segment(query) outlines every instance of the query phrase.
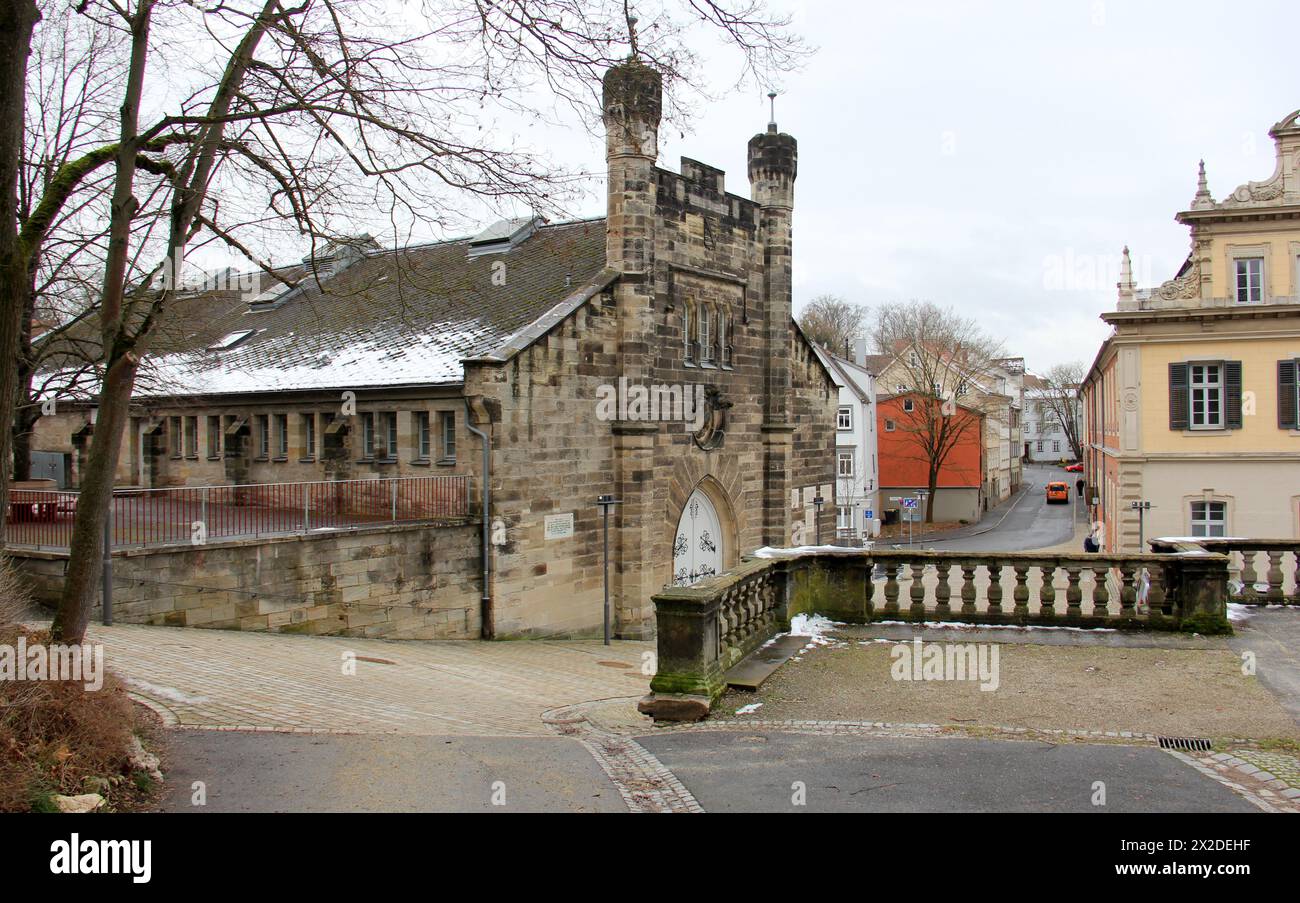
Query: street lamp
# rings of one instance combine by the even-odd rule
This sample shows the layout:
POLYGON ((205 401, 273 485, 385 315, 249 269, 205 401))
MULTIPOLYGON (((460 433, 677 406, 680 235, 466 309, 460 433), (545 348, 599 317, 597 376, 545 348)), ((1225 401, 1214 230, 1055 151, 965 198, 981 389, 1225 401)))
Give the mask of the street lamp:
POLYGON ((815 544, 821 546, 820 537, 820 512, 825 501, 819 489, 814 499, 815 513, 815 544))
POLYGON ((1139 521, 1139 548, 1138 552, 1141 554, 1145 551, 1144 532, 1144 517, 1145 513, 1155 507, 1148 501, 1133 501, 1129 507, 1138 513, 1139 521))
POLYGON ((600 495, 595 503, 601 508, 603 517, 603 558, 604 580, 603 631, 604 645, 609 646, 611 642, 610 619, 609 565, 609 521, 610 509, 621 502, 610 495, 600 495))

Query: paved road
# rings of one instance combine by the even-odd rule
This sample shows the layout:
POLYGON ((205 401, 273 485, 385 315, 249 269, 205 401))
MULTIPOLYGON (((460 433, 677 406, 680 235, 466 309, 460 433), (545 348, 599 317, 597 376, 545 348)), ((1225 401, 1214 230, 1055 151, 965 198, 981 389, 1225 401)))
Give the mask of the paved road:
POLYGON ((170 761, 163 812, 626 812, 621 796, 586 749, 576 741, 563 738, 367 735, 313 735, 176 729, 167 733, 170 761), (203 782, 207 804, 194 805, 194 782, 203 782))
POLYGON ((1079 514, 1074 489, 1075 474, 1067 473, 1057 466, 1043 465, 1029 465, 1024 468, 1024 492, 1017 500, 989 513, 972 534, 938 538, 924 543, 924 548, 957 551, 1004 551, 1011 552, 1049 547, 1070 540, 1076 518, 1079 514), (1064 480, 1070 484, 1071 503, 1047 505, 1045 498, 1045 484, 1052 480, 1064 480))
POLYGON ((1259 810, 1233 792, 1159 750, 1151 748, 964 739, 929 740, 810 735, 757 731, 751 734, 716 732, 671 733, 637 739, 688 787, 705 810, 711 812, 1155 812, 1254 812, 1259 810), (804 783, 807 806, 793 806, 794 782, 804 783), (1093 806, 1096 781, 1105 783, 1105 806, 1093 806))
POLYGON ((1292 607, 1284 609, 1274 608, 1252 609, 1244 621, 1233 622, 1236 633, 1230 640, 1232 648, 1240 653, 1252 653, 1258 678, 1275 696, 1296 722, 1300 725, 1300 609, 1292 607))

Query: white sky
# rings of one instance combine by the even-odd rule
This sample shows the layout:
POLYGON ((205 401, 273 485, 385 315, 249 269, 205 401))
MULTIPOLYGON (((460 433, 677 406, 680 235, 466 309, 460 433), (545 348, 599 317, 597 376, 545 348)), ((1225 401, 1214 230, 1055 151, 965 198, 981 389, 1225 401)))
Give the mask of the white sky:
MULTIPOLYGON (((1219 200, 1242 182, 1269 178, 1275 165, 1268 127, 1300 105, 1296 52, 1300 7, 1294 0, 1237 0, 1231 3, 1190 0, 922 0, 884 3, 775 0, 795 12, 797 30, 819 50, 802 72, 787 77, 776 108, 779 125, 799 140, 795 220, 795 308, 826 292, 869 306, 891 300, 928 299, 978 317, 1035 371, 1069 360, 1090 362, 1107 331, 1097 314, 1114 307, 1119 253, 1125 242, 1131 247, 1140 286, 1171 278, 1188 251, 1188 232, 1172 219, 1194 196, 1198 159, 1205 158, 1212 193, 1219 200)), ((747 196, 746 141, 767 124, 767 100, 757 89, 730 94, 698 114, 684 138, 674 129, 661 132, 660 165, 676 170, 683 154, 726 169, 729 190, 747 196)), ((521 137, 576 170, 603 171, 603 142, 576 121, 566 129, 533 123, 520 130, 521 137)), ((603 183, 593 179, 588 199, 573 206, 573 215, 603 214, 603 183)), ((717 90, 735 74, 719 70, 717 90)))

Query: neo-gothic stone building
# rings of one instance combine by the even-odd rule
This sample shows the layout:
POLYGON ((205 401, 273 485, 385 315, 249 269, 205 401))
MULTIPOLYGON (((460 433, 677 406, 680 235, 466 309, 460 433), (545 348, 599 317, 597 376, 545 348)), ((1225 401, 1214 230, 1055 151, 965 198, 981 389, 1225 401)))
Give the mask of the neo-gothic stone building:
MULTIPOLYGON (((242 300, 231 293, 193 306, 175 346, 153 353, 159 388, 141 392, 118 476, 123 483, 149 486, 353 478, 435 472, 469 474, 479 496, 487 434, 490 532, 486 586, 430 591, 421 604, 466 612, 455 628, 414 635, 487 636, 561 635, 599 631, 603 606, 601 494, 616 497, 610 535, 614 628, 622 637, 646 637, 653 629, 652 595, 666 585, 720 572, 757 547, 785 545, 815 532, 813 500, 820 494, 823 535, 833 536, 837 386, 791 318, 791 279, 796 140, 771 125, 748 143, 752 200, 725 192, 723 171, 685 158, 678 174, 656 166, 662 87, 657 72, 634 61, 609 70, 603 82, 609 182, 607 218, 566 224, 513 223, 475 240, 391 251, 342 247, 297 289, 242 300), (704 399, 706 410, 694 423, 653 418, 636 403, 635 390, 657 387, 704 399), (622 393, 611 417, 602 416, 599 402, 613 388, 622 393), (356 414, 338 413, 340 393, 354 394, 356 414)), ((34 448, 73 453, 93 425, 75 411, 41 422, 34 448)), ((311 632, 352 632, 345 617, 311 632)), ((370 634, 410 636, 372 624, 370 634)))

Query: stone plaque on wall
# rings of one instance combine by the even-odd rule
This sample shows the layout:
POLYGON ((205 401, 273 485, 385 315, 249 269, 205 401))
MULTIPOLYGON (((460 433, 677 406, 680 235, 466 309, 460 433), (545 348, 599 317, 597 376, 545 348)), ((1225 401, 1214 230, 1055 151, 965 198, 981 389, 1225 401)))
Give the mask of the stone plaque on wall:
POLYGON ((570 537, 574 535, 574 514, 570 512, 565 514, 549 515, 544 518, 544 535, 546 541, 570 537))

